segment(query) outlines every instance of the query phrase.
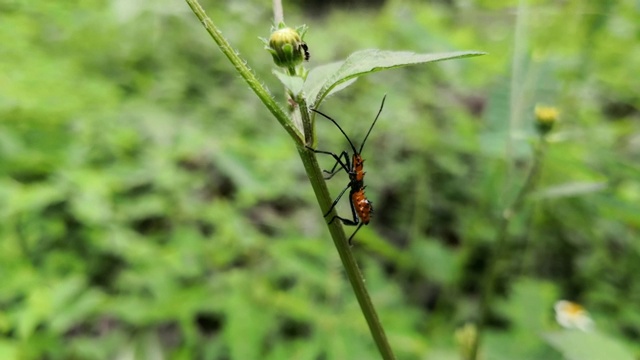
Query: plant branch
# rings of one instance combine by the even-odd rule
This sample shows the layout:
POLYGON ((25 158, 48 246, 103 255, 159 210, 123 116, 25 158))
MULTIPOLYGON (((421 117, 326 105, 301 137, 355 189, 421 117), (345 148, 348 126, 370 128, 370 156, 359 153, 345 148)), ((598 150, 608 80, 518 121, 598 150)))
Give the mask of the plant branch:
MULTIPOLYGON (((386 360, 395 359, 394 355, 364 283, 364 279, 351 250, 342 226, 337 220, 327 225, 345 270, 361 309, 369 327, 372 336, 381 354, 382 358, 386 360)), ((323 214, 328 210, 331 205, 332 201, 322 173, 317 162, 316 154, 312 151, 306 148, 299 148, 298 150, 308 176, 323 214)), ((331 217, 336 214, 335 209, 328 215, 331 217)), ((301 112, 308 110, 300 108, 301 112)))
POLYGON ((284 22, 284 16, 283 12, 282 1, 280 0, 273 0, 274 25, 275 24, 276 25, 282 22, 284 22))
MULTIPOLYGON (((327 225, 335 246, 362 312, 367 322, 371 334, 384 360, 396 359, 394 355, 370 297, 364 283, 364 278, 353 255, 342 225, 337 220, 327 225)), ((304 166, 321 209, 322 214, 326 214, 331 206, 332 202, 323 174, 318 164, 316 154, 308 148, 299 147, 298 150, 304 166)), ((296 99, 301 116, 306 146, 314 147, 314 127, 307 104, 302 93, 296 99)), ((327 217, 332 218, 337 215, 335 207, 327 217)))
POLYGON ((500 267, 502 259, 507 247, 508 239, 508 230, 512 219, 520 210, 526 197, 533 188, 539 172, 544 155, 547 142, 545 136, 540 136, 534 150, 533 163, 528 172, 525 182, 511 204, 505 209, 501 215, 494 251, 489 255, 488 268, 481 289, 481 293, 477 333, 470 353, 469 360, 477 360, 478 354, 483 334, 489 314, 493 298, 496 278, 500 272, 500 267))
POLYGON ((276 118, 298 145, 303 144, 303 136, 293 124, 282 108, 278 104, 266 88, 262 86, 254 74, 243 59, 242 60, 226 40, 218 29, 214 25, 212 21, 206 14, 204 10, 200 5, 197 0, 185 0, 223 53, 230 61, 239 73, 268 109, 276 118))
MULTIPOLYGON (((267 89, 262 86, 253 73, 227 42, 196 0, 185 0, 222 51, 253 90, 295 141, 302 161, 323 213, 327 211, 331 205, 332 201, 321 170, 317 162, 316 154, 304 146, 313 146, 314 141, 313 130, 313 123, 310 117, 309 110, 303 96, 298 96, 295 100, 298 104, 302 120, 304 135, 294 126, 291 120, 284 112, 269 93, 267 89)), ((368 325, 371 333, 383 359, 388 360, 395 359, 383 328, 364 284, 364 279, 350 248, 341 224, 337 221, 327 225, 344 267, 347 275, 368 325)), ((337 214, 334 208, 330 215, 337 214)))
POLYGON ((296 99, 300 112, 304 134, 305 144, 306 146, 313 147, 315 146, 315 133, 308 106, 304 97, 301 93, 296 99))
MULTIPOLYGON (((348 243, 343 227, 337 220, 327 225, 344 268, 360 307, 369 327, 370 332, 384 360, 395 358, 373 304, 364 283, 364 279, 348 243)), ((332 202, 323 174, 318 164, 316 154, 307 148, 298 147, 298 150, 308 176, 323 214, 327 212, 331 206, 332 202)), ((315 144, 315 137, 314 124, 304 96, 302 93, 295 97, 302 122, 305 145, 313 148, 315 144)), ((329 213, 329 219, 336 215, 335 208, 329 213)))

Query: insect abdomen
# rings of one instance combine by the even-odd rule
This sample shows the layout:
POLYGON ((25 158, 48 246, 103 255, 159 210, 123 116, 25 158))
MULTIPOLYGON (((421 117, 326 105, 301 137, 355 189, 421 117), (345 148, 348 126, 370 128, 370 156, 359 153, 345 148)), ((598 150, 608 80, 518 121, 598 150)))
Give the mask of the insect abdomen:
POLYGON ((371 202, 367 199, 365 194, 364 189, 362 189, 353 193, 351 197, 358 217, 362 223, 366 225, 370 222, 371 216, 373 212, 373 206, 371 202))

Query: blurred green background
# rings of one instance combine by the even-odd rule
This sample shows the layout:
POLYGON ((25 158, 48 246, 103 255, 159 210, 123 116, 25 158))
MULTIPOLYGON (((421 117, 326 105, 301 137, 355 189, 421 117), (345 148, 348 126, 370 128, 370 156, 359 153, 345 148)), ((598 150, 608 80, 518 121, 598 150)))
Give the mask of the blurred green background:
MULTIPOLYGON (((117 0, 2 0, 0 10, 0 359, 373 359, 379 357, 343 272, 293 143, 228 63, 184 2, 176 0, 139 1, 117 0)), ((554 105, 562 112, 536 190, 510 228, 507 269, 501 274, 483 352, 483 359, 562 359, 558 344, 552 304, 563 298, 580 302, 590 311, 599 333, 637 357, 640 352, 640 118, 640 2, 632 0, 568 1, 384 1, 366 3, 285 2, 285 19, 289 25, 309 24, 310 69, 365 48, 430 52, 477 50, 489 52, 487 56, 392 70, 367 76, 323 104, 322 110, 336 118, 359 144, 386 93, 387 104, 366 146, 368 195, 377 209, 372 223, 360 231, 354 247, 390 342, 400 359, 458 359, 460 350, 453 334, 465 323, 477 319, 478 292, 501 212, 521 185, 531 159, 533 109, 536 104, 554 105)), ((268 37, 272 16, 269 1, 202 1, 209 15, 276 97, 284 100, 283 89, 271 73, 272 61, 258 37, 268 37)), ((319 148, 340 152, 347 143, 329 122, 317 121, 319 148)), ((344 175, 328 182, 334 195, 348 182, 344 175)), ((345 200, 338 212, 350 212, 345 200)))

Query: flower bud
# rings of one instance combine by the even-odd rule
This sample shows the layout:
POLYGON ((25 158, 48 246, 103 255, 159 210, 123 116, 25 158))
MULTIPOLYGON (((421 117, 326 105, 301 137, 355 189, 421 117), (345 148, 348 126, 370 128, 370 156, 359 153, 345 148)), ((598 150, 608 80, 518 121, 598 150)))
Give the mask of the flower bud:
POLYGON ((536 105, 535 109, 536 127, 538 131, 541 135, 545 135, 550 132, 556 122, 558 121, 559 113, 557 107, 536 105))
POLYGON ((272 54, 274 62, 280 67, 294 67, 300 64, 304 60, 309 60, 309 56, 308 47, 302 39, 306 30, 305 26, 295 29, 287 27, 282 23, 280 23, 277 29, 272 32, 268 42, 264 42, 268 45, 264 48, 272 54))

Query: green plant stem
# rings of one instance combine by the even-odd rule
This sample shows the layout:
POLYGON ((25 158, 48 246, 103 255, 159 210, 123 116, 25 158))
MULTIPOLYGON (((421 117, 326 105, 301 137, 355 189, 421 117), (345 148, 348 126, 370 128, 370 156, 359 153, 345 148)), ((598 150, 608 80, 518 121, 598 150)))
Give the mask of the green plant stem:
MULTIPOLYGON (((297 144, 298 151, 322 211, 325 213, 331 205, 332 201, 321 170, 317 162, 316 154, 304 146, 312 146, 314 142, 313 131, 313 123, 310 117, 306 102, 302 96, 296 99, 301 115, 305 135, 303 136, 265 88, 260 83, 252 72, 232 48, 207 16, 197 0, 185 0, 217 44, 241 75, 270 111, 287 131, 297 144)), ((384 360, 390 360, 395 358, 365 286, 363 277, 348 244, 342 225, 338 221, 327 225, 346 272, 374 340, 384 360)), ((335 208, 330 215, 336 215, 335 208)))
POLYGON ((274 21, 274 25, 278 25, 279 23, 284 22, 284 20, 283 9, 281 0, 273 0, 273 5, 274 21))
POLYGON ((303 127, 305 143, 306 146, 313 147, 315 146, 315 140, 313 124, 308 108, 305 98, 301 95, 299 95, 296 100, 299 108, 303 127))
POLYGON ((489 315, 494 294, 495 281, 500 271, 500 265, 507 247, 508 239, 508 230, 512 219, 519 211, 526 197, 533 188, 539 172, 547 142, 545 137, 540 136, 534 150, 533 163, 528 172, 525 182, 511 204, 505 209, 501 215, 496 240, 495 248, 489 258, 487 271, 481 289, 481 295, 479 309, 479 316, 476 337, 469 355, 469 360, 477 360, 482 338, 486 325, 486 321, 489 315))
POLYGON ((239 73, 268 109, 276 118, 298 145, 303 144, 303 136, 293 124, 282 108, 278 104, 266 88, 262 86, 252 71, 233 49, 220 32, 214 25, 212 21, 206 14, 204 10, 200 5, 197 0, 185 0, 195 14, 223 53, 230 61, 239 73))
MULTIPOLYGON (((364 279, 349 245, 342 225, 335 221, 327 225, 346 273, 370 330, 372 336, 384 360, 396 359, 395 358, 383 328, 364 283, 364 279)), ((316 154, 307 148, 298 147, 300 156, 323 214, 327 213, 333 201, 330 195, 322 172, 318 164, 316 154)), ((314 125, 304 96, 299 95, 296 99, 301 116, 306 145, 311 147, 315 145, 314 130, 314 125)), ((327 218, 332 218, 337 215, 334 207, 327 218)))
MULTIPOLYGON (((328 224, 329 230, 345 270, 361 309, 369 327, 371 334, 381 354, 382 358, 386 360, 395 358, 384 331, 364 283, 364 279, 350 248, 342 226, 338 221, 328 224)), ((316 154, 312 151, 306 148, 298 148, 298 150, 308 176, 324 215, 331 205, 332 201, 322 173, 317 162, 316 154)), ((331 218, 335 213, 335 208, 328 217, 331 218)))

